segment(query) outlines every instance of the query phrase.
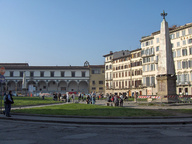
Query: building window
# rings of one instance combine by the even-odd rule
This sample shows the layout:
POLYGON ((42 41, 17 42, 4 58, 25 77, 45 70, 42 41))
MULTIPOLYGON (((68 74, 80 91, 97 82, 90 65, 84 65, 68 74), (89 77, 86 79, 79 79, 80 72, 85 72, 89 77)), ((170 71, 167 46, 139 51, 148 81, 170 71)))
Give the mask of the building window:
POLYGON ((181 69, 181 61, 178 61, 177 64, 177 69, 181 69))
POLYGON ((85 71, 82 72, 82 77, 85 77, 85 71))
POLYGON ((150 86, 150 77, 146 77, 146 86, 150 86))
POLYGON ((186 61, 182 61, 182 68, 184 69, 188 68, 188 62, 186 61))
POLYGON ((143 72, 145 72, 145 65, 143 65, 143 72))
POLYGON ((176 51, 173 51, 173 58, 177 57, 176 56, 176 51))
POLYGON ((190 28, 189 27, 188 32, 189 35, 192 34, 192 28, 190 28))
POLYGON ((151 86, 154 86, 155 84, 155 77, 151 77, 151 86))
POLYGON ((192 39, 189 39, 188 42, 188 44, 191 44, 192 43, 192 39))
POLYGON ((170 37, 170 39, 174 39, 175 38, 175 34, 171 34, 170 37))
POLYGON ((100 74, 100 69, 92 69, 92 74, 100 74))
POLYGON ((14 76, 14 72, 12 71, 10 71, 10 77, 13 77, 14 76))
POLYGON ((95 81, 92 81, 92 84, 95 85, 96 84, 95 81))
POLYGON ((156 52, 159 51, 159 46, 156 47, 156 52))
POLYGON ((189 80, 189 75, 188 74, 184 74, 184 82, 188 82, 189 80))
POLYGON ((103 90, 103 87, 99 87, 99 90, 103 90))
POLYGON ((72 71, 71 73, 71 77, 75 77, 75 71, 72 71))
POLYGON ((192 68, 192 60, 188 60, 188 67, 191 68, 192 68))
POLYGON ((183 56, 187 56, 187 49, 182 49, 182 54, 183 56))
POLYGON ((20 77, 23 77, 23 71, 20 71, 20 77))
POLYGON ((31 71, 30 73, 30 77, 34 77, 34 72, 31 71))
POLYGON ((65 72, 63 71, 61 71, 61 77, 65 77, 65 72))
POLYGON ((103 81, 99 81, 99 84, 103 84, 103 81))
MULTIPOLYGON (((108 64, 106 67, 106 70, 108 70, 108 64)), ((92 70, 92 72, 93 72, 93 71, 92 70)))
POLYGON ((146 77, 143 77, 143 85, 146 86, 146 77))
POLYGON ((189 50, 190 55, 192 55, 192 47, 190 47, 189 50))
POLYGON ((156 38, 156 43, 159 43, 159 38, 156 38))
POLYGON ((146 46, 150 45, 149 44, 149 42, 146 42, 146 46))
POLYGON ((190 28, 189 27, 188 32, 189 35, 192 34, 192 28, 190 28))
POLYGON ((118 82, 116 82, 116 87, 118 87, 118 82))
POLYGON ((155 69, 155 64, 151 64, 151 71, 154 71, 155 69))
POLYGON ((96 90, 96 87, 92 87, 92 90, 96 90))
POLYGON ((180 57, 181 55, 181 50, 179 50, 181 49, 177 50, 177 57, 180 57))
POLYGON ((177 42, 177 47, 181 46, 180 45, 180 42, 177 42))
POLYGON ((182 30, 182 36, 185 36, 185 30, 182 30))
POLYGON ((180 35, 179 32, 176 32, 176 38, 179 38, 180 35))
POLYGON ((54 77, 54 71, 51 71, 50 73, 50 77, 54 77))
POLYGON ((177 81, 178 83, 181 82, 181 75, 179 73, 177 76, 177 81))
POLYGON ((192 72, 190 73, 191 79, 190 79, 192 82, 192 72))
POLYGON ((171 48, 175 47, 174 46, 173 42, 172 44, 171 42, 171 48))
POLYGON ((186 45, 186 40, 183 40, 183 45, 186 45))
POLYGON ((40 77, 44 77, 44 71, 41 71, 40 73, 40 77))
POLYGON ((150 65, 147 65, 147 71, 151 70, 150 69, 150 65))

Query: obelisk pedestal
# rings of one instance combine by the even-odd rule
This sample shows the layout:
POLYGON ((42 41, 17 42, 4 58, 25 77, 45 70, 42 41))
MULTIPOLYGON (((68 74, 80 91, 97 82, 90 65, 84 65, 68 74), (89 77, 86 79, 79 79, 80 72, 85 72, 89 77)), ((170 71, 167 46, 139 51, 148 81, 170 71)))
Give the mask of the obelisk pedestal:
POLYGON ((178 101, 178 97, 176 93, 176 81, 177 79, 175 75, 159 75, 155 78, 157 79, 158 91, 157 95, 161 97, 160 98, 159 102, 167 102, 169 103, 173 102, 177 102, 178 101))

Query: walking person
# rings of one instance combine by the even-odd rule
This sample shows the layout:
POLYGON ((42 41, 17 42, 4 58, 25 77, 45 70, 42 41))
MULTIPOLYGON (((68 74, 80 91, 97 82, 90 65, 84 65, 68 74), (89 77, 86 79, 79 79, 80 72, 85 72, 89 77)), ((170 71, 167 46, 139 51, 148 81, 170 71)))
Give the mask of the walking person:
POLYGON ((96 94, 94 90, 91 95, 92 100, 92 104, 95 104, 96 98, 96 94))
POLYGON ((12 96, 12 91, 9 91, 9 94, 5 96, 3 97, 5 97, 4 100, 5 110, 5 114, 7 117, 11 117, 10 113, 11 109, 11 104, 15 103, 14 102, 12 96))
POLYGON ((75 100, 75 94, 73 92, 72 97, 72 101, 74 104, 75 100))

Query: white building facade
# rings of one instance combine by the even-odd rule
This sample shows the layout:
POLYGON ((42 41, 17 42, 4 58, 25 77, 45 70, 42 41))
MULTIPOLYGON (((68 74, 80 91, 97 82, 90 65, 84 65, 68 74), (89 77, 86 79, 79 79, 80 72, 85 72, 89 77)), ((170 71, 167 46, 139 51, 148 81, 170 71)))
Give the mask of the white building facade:
POLYGON ((79 92, 88 93, 89 87, 89 68, 85 66, 30 66, 26 63, 15 63, 11 64, 1 63, 0 65, 4 67, 5 67, 6 71, 4 75, 5 77, 5 83, 3 83, 3 86, 4 90, 10 90, 18 92, 18 93, 22 91, 22 88, 23 76, 25 72, 26 86, 27 90, 35 93, 36 92, 58 92, 62 93, 69 92, 79 92))
MULTIPOLYGON (((175 26, 169 28, 170 35, 172 47, 173 57, 174 58, 175 70, 177 77, 177 94, 191 95, 192 94, 192 90, 191 86, 192 82, 192 23, 190 23, 179 27, 175 26)), ((148 94, 152 94, 152 88, 155 94, 157 91, 156 83, 157 84, 156 78, 158 69, 159 43, 160 45, 160 32, 158 31, 153 33, 152 32, 151 36, 144 37, 140 40, 141 44, 142 53, 141 54, 143 61, 143 86, 146 86, 146 90, 148 94)))
MULTIPOLYGON (((139 95, 147 96, 148 95, 156 95, 157 91, 157 82, 156 77, 158 74, 158 62, 160 42, 160 31, 158 31, 153 33, 149 36, 145 36, 141 38, 140 43, 141 41, 141 49, 137 49, 132 51, 130 51, 130 55, 122 55, 123 51, 118 51, 119 55, 117 57, 113 57, 115 53, 111 52, 105 56, 104 54, 105 60, 105 86, 106 90, 105 93, 126 93, 126 95, 132 96, 134 92, 138 92, 139 95)), ((170 37, 171 39, 172 49, 175 67, 175 71, 177 76, 177 85, 176 89, 178 94, 188 95, 192 95, 192 86, 191 88, 192 82, 192 22, 179 27, 175 26, 169 28, 170 37)))
POLYGON ((106 88, 105 93, 108 94, 122 94, 125 96, 132 96, 134 92, 138 92, 138 93, 142 94, 141 88, 142 78, 142 68, 141 49, 137 49, 137 50, 130 51, 126 50, 127 51, 121 51, 112 53, 105 55, 104 54, 105 60, 105 80, 106 88), (113 58, 109 61, 107 61, 111 58, 109 57, 113 58), (109 70, 109 66, 110 64, 110 68, 109 70))

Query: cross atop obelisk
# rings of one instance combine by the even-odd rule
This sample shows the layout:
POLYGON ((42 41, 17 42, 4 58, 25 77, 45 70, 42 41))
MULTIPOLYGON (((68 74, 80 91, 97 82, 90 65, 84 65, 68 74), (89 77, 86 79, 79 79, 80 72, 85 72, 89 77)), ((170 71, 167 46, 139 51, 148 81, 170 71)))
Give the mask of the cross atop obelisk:
POLYGON ((166 15, 167 17, 167 13, 165 13, 164 9, 162 14, 161 12, 161 17, 162 15, 164 20, 166 15))

